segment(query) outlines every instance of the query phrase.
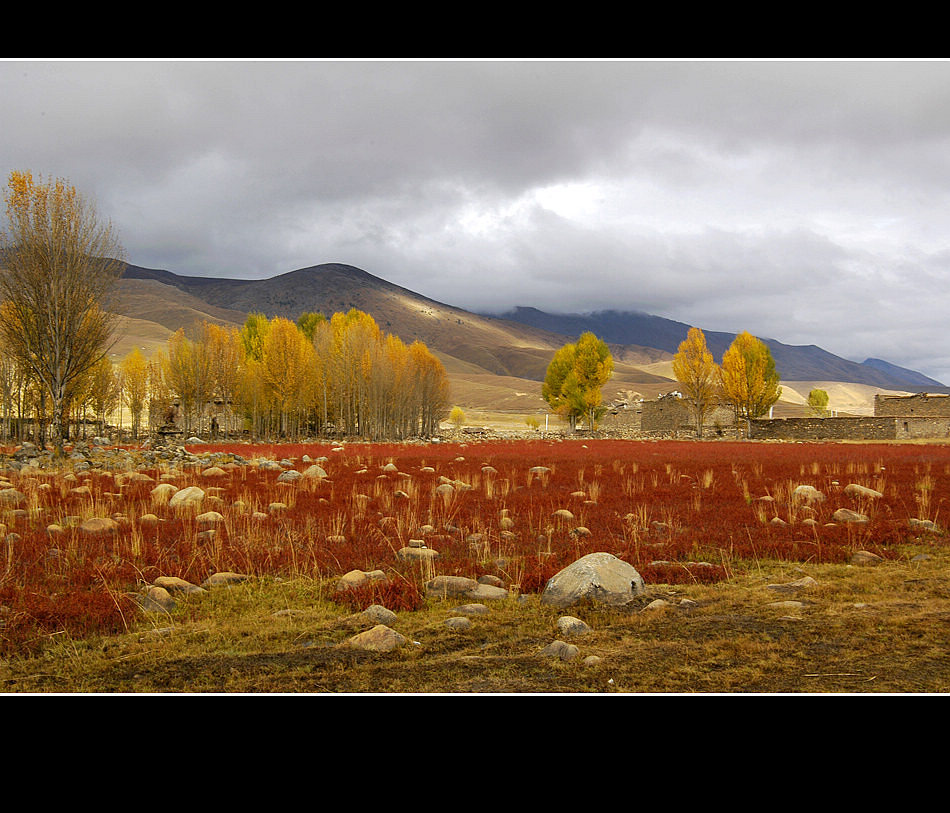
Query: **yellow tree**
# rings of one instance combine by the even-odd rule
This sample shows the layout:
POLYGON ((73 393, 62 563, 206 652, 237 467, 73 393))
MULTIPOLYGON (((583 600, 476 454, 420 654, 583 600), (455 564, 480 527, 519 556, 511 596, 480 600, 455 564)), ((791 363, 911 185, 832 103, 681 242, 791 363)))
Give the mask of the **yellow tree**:
POLYGON ((120 363, 120 369, 122 381, 122 398, 125 405, 129 410, 132 421, 132 438, 137 440, 141 425, 142 414, 145 408, 149 390, 149 364, 137 346, 125 356, 120 363))
POLYGON ((747 332, 739 334, 724 354, 720 372, 720 385, 723 398, 732 404, 738 419, 745 419, 751 435, 751 420, 765 415, 781 396, 780 378, 770 351, 765 343, 747 332))
POLYGON ((574 343, 565 345, 556 352, 548 367, 542 387, 542 395, 554 412, 569 422, 573 430, 579 417, 585 417, 590 431, 594 430, 597 421, 604 413, 602 402, 602 389, 613 373, 613 358, 606 343, 591 332, 586 332, 574 343))
POLYGON ((689 400, 696 424, 697 436, 702 438, 705 420, 717 403, 719 386, 719 370, 714 360, 712 353, 708 350, 704 333, 698 328, 689 328, 686 340, 680 344, 672 362, 674 375, 683 388, 684 393, 689 400))
POLYGON ((94 411, 99 427, 99 434, 103 433, 107 415, 114 412, 119 405, 121 388, 119 378, 112 363, 108 357, 103 357, 97 364, 92 367, 88 375, 87 396, 86 400, 94 411))
POLYGON ((290 432, 289 418, 292 409, 298 419, 305 399, 300 398, 306 387, 307 375, 311 368, 313 346, 293 322, 282 317, 277 317, 271 321, 263 345, 260 371, 264 385, 274 400, 280 422, 278 430, 282 433, 290 432))
POLYGON ((66 180, 35 180, 30 172, 11 172, 5 196, 8 225, 0 241, 5 268, 0 275, 0 301, 6 301, 13 318, 0 321, 0 328, 9 351, 30 369, 51 403, 53 440, 57 456, 62 456, 65 436, 65 416, 70 388, 106 354, 113 341, 114 314, 109 311, 110 301, 124 268, 123 253, 112 226, 101 222, 94 208, 66 180))
POLYGON ((184 418, 185 433, 191 431, 193 418, 197 420, 197 431, 201 432, 201 422, 205 406, 212 394, 212 380, 210 362, 202 347, 187 337, 183 328, 179 329, 168 339, 168 352, 164 358, 165 364, 164 376, 166 382, 173 394, 177 395, 184 418))
POLYGON ((237 394, 242 373, 241 367, 242 359, 242 345, 240 333, 236 328, 221 326, 213 323, 205 322, 202 329, 201 347, 209 361, 213 395, 222 402, 225 413, 225 432, 231 432, 231 423, 232 407, 237 394))

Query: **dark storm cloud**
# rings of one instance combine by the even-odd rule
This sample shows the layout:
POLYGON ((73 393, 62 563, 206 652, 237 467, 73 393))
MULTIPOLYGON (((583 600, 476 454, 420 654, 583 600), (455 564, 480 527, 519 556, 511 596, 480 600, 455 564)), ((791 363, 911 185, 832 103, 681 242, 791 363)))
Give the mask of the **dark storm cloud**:
POLYGON ((189 274, 264 277, 322 262, 347 262, 431 297, 472 309, 500 311, 521 303, 552 310, 641 309, 721 330, 747 330, 789 342, 814 344, 858 360, 876 355, 950 381, 950 353, 941 339, 950 248, 946 227, 950 166, 950 70, 945 62, 10 62, 0 63, 4 117, 0 167, 70 178, 118 226, 132 263, 189 274))

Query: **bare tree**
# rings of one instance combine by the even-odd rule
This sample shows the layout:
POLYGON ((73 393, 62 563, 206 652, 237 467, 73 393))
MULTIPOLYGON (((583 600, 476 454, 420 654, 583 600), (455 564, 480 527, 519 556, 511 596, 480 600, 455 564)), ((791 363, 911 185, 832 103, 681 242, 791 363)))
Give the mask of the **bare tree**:
POLYGON ((30 370, 50 399, 52 410, 52 438, 57 455, 62 457, 65 432, 65 415, 71 386, 107 353, 112 344, 116 317, 110 309, 119 279, 125 267, 122 250, 111 224, 101 223, 94 207, 63 179, 35 181, 29 172, 12 172, 5 195, 9 227, 0 239, 4 269, 0 276, 0 301, 7 303, 6 318, 0 321, 0 332, 9 351, 30 370))

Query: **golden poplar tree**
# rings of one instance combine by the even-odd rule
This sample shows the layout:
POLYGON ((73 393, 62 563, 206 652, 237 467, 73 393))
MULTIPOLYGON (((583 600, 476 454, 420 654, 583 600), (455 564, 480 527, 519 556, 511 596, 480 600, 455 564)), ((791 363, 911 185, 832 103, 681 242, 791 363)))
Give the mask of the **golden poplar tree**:
POLYGON ((142 415, 146 405, 149 387, 149 371, 148 362, 137 346, 123 358, 119 365, 121 374, 122 386, 122 399, 125 405, 129 410, 132 422, 132 439, 137 439, 140 431, 142 415))
POLYGON ((719 380, 719 371, 712 354, 708 349, 703 331, 694 327, 689 329, 687 337, 679 346, 672 363, 674 375, 683 388, 685 396, 689 399, 691 411, 695 420, 697 436, 702 437, 706 418, 718 402, 719 380))
POLYGON ((66 429, 65 421, 69 391, 107 352, 112 343, 116 315, 109 310, 111 298, 125 266, 122 251, 111 224, 101 222, 94 208, 65 179, 35 180, 30 172, 11 172, 5 196, 8 227, 0 239, 4 268, 0 276, 0 301, 6 302, 13 317, 0 322, 6 347, 30 370, 50 402, 52 439, 58 456, 62 456, 66 429))
POLYGON ((732 404, 738 419, 745 419, 751 435, 751 421, 768 413, 771 407, 779 400, 782 390, 779 384, 780 378, 770 351, 765 343, 747 332, 739 334, 724 354, 720 372, 720 384, 723 398, 732 404))

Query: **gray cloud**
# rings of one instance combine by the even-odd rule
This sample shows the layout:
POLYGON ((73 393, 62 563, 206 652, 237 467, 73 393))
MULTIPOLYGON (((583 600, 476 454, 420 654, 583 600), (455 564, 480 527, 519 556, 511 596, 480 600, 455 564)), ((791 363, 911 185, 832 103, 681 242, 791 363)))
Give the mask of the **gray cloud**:
POLYGON ((718 330, 746 330, 792 343, 815 344, 850 358, 882 357, 950 382, 950 349, 942 342, 950 252, 945 220, 950 197, 950 64, 940 62, 22 62, 0 62, 0 91, 5 112, 0 167, 69 178, 116 223, 132 263, 189 274, 264 277, 323 262, 347 262, 436 299, 474 309, 500 311, 520 303, 552 310, 640 309, 718 330))

